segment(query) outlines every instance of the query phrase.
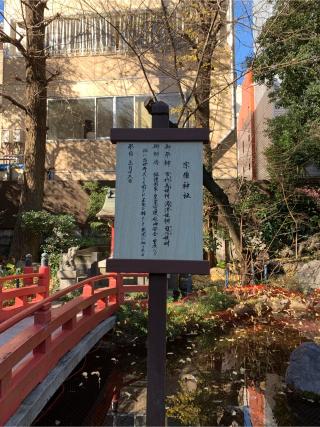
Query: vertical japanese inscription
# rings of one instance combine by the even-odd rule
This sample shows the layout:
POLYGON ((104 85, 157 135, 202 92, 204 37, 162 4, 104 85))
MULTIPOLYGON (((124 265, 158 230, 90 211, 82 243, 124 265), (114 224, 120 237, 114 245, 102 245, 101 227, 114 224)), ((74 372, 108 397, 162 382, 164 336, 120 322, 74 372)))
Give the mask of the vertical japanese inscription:
POLYGON ((184 200, 189 199, 191 199, 190 177, 190 168, 191 166, 189 161, 184 161, 182 165, 183 165, 183 186, 182 184, 183 190, 183 198, 184 200))
POLYGON ((159 217, 159 199, 158 195, 159 185, 159 166, 160 148, 160 144, 153 144, 153 194, 152 217, 152 252, 155 257, 158 253, 158 239, 159 217))
POLYGON ((202 259, 202 148, 201 144, 164 142, 128 143, 117 143, 117 188, 115 234, 115 257, 126 259, 202 259))
POLYGON ((133 167, 134 149, 134 144, 130 143, 127 148, 128 148, 128 164, 127 177, 127 181, 130 185, 133 181, 133 167))
POLYGON ((164 151, 164 160, 163 164, 164 172, 164 222, 163 245, 169 248, 172 234, 171 214, 172 208, 171 192, 172 186, 171 156, 171 144, 165 144, 164 151))
POLYGON ((146 212, 147 194, 147 182, 148 160, 148 148, 143 148, 142 153, 142 174, 141 197, 141 225, 140 248, 140 252, 141 258, 145 256, 147 240, 146 212))

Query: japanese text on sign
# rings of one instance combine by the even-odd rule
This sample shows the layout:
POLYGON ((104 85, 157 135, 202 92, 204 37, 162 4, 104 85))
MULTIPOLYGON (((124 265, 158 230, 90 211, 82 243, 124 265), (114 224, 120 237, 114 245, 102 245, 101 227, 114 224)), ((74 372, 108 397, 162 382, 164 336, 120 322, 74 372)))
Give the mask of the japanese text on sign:
POLYGON ((116 236, 114 258, 133 259, 202 259, 202 144, 196 143, 117 143, 117 190, 115 236, 116 236))

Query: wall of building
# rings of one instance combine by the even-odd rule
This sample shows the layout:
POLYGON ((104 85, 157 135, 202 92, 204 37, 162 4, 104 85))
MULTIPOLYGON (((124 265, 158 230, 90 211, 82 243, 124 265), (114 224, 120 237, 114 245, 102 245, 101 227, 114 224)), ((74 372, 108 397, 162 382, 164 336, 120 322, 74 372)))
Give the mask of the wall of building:
MULTIPOLYGON (((54 56, 48 59, 48 71, 59 71, 59 76, 48 86, 48 99, 71 99, 125 96, 150 96, 150 84, 155 93, 178 93, 176 81, 172 77, 175 72, 172 57, 166 51, 146 57, 144 61, 149 81, 147 83, 136 56, 128 52, 115 52, 102 55, 97 52, 78 53, 61 56, 54 56)), ((88 137, 87 139, 67 140, 49 140, 47 144, 47 169, 54 169, 57 177, 64 179, 87 180, 91 179, 108 180, 115 178, 115 150, 108 138, 96 139, 88 137)), ((231 66, 232 53, 227 40, 218 47, 212 79, 214 86, 211 102, 212 112, 211 122, 212 134, 212 146, 216 147, 232 128, 232 89, 231 85, 233 78, 231 66)), ((24 130, 23 114, 7 100, 3 100, 2 128, 0 144, 0 155, 6 152, 14 154, 22 150, 24 130), (4 142, 2 136, 4 131, 10 131, 10 142, 4 142), (21 129, 20 141, 17 136, 21 129)), ((25 90, 22 81, 24 77, 24 61, 10 48, 6 47, 3 65, 3 90, 24 103, 25 90)), ((106 5, 95 1, 91 5, 88 1, 83 5, 78 2, 72 1, 66 4, 55 0, 48 3, 47 16, 61 13, 65 16, 87 13, 94 10, 105 11, 106 5)), ((231 178, 237 176, 237 163, 236 144, 225 145, 223 155, 215 162, 214 178, 231 178)), ((6 1, 5 13, 12 24, 21 20, 20 0, 6 1)), ((125 3, 108 2, 108 12, 126 8, 130 10, 135 8, 135 2, 125 3)), ((195 67, 189 64, 183 72, 185 88, 192 86, 192 77, 195 67)), ((138 5, 141 8, 159 7, 160 0, 151 0, 138 5)), ((7 22, 6 24, 8 33, 12 33, 7 22)))
POLYGON ((255 178, 256 174, 255 165, 255 155, 256 151, 255 144, 255 129, 254 125, 255 119, 255 111, 254 94, 255 90, 253 80, 253 75, 251 70, 245 76, 242 85, 242 104, 239 111, 237 132, 238 136, 238 174, 239 176, 250 180, 255 178))
MULTIPOLYGON (((256 144, 255 154, 256 170, 256 179, 261 180, 268 179, 269 175, 267 169, 267 160, 265 156, 265 151, 269 145, 270 141, 266 134, 267 121, 275 116, 276 112, 274 104, 269 101, 269 90, 266 85, 255 85, 254 90, 254 128, 256 144)), ((253 0, 253 24, 254 29, 253 34, 255 42, 254 47, 255 52, 258 53, 260 48, 257 39, 267 19, 272 16, 274 4, 274 0, 253 0)))
POLYGON ((265 85, 255 85, 255 120, 254 127, 255 125, 256 145, 256 151, 257 179, 260 180, 268 179, 269 177, 267 166, 267 159, 265 155, 266 150, 270 144, 270 141, 266 133, 267 125, 267 121, 275 116, 275 111, 274 104, 270 102, 268 95, 269 95, 269 91, 265 85))
MULTIPOLYGON (((60 76, 51 83, 48 89, 48 99, 78 99, 114 96, 127 96, 138 95, 147 98, 150 94, 149 87, 137 62, 132 55, 122 56, 76 56, 68 58, 51 58, 48 62, 48 68, 52 70, 60 70, 60 76)), ((47 144, 47 168, 53 168, 61 179, 97 179, 106 180, 115 179, 115 148, 107 138, 96 140, 91 138, 80 140, 49 140, 47 144)), ((24 103, 24 85, 17 80, 23 77, 23 60, 19 58, 5 58, 4 65, 4 91, 10 94, 20 101, 24 103)), ((20 110, 12 105, 9 101, 3 100, 3 118, 2 129, 7 129, 12 131, 16 129, 22 129, 22 143, 23 141, 24 125, 23 114, 20 110)), ((157 76, 151 75, 150 82, 156 93, 162 92, 165 88, 167 92, 177 92, 174 81, 159 73, 157 76)), ((20 148, 13 144, 9 145, 2 143, 1 147, 3 151, 9 149, 12 154, 20 148)))
POLYGON ((213 177, 216 179, 229 179, 237 177, 237 152, 236 139, 233 132, 228 139, 228 136, 233 130, 234 113, 233 108, 233 76, 231 64, 232 62, 232 52, 229 46, 225 46, 223 50, 220 51, 219 58, 216 62, 212 76, 212 80, 214 83, 212 92, 210 129, 212 130, 211 137, 211 142, 213 150, 213 177))
MULTIPOLYGON (((274 104, 270 102, 268 97, 269 91, 265 85, 257 85, 253 83, 253 76, 250 71, 246 76, 242 85, 242 105, 239 112, 238 123, 238 171, 239 175, 247 179, 254 179, 261 180, 268 179, 267 162, 265 152, 270 143, 266 133, 267 121, 275 116, 276 112, 274 104)), ((260 48, 257 40, 263 26, 268 18, 272 15, 273 9, 273 0, 253 0, 252 7, 253 17, 253 25, 254 49, 255 53, 259 53, 260 48)))

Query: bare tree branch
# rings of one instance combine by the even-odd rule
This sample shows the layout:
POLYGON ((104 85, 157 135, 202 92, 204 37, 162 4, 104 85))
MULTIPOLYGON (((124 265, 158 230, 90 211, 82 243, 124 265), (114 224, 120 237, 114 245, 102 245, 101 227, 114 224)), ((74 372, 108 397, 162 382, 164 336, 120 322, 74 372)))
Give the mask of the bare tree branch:
MULTIPOLYGON (((184 113, 186 106, 187 106, 194 95, 195 90, 197 86, 198 81, 201 69, 202 68, 206 50, 209 45, 212 34, 219 12, 217 11, 215 14, 213 21, 212 19, 211 21, 209 30, 203 47, 202 46, 202 51, 201 56, 198 62, 197 70, 196 75, 194 79, 192 90, 190 92, 186 100, 185 101, 185 105, 180 113, 178 120, 178 124, 179 123, 184 113)), ((219 31, 221 24, 220 25, 218 29, 216 29, 215 34, 219 31)))
POLYGON ((62 73, 58 70, 57 70, 53 72, 52 72, 48 70, 46 71, 52 75, 46 79, 46 83, 48 84, 52 81, 58 76, 62 73))
POLYGON ((183 90, 182 91, 181 81, 178 77, 179 73, 178 69, 177 52, 176 44, 174 39, 174 35, 173 35, 171 26, 170 26, 167 7, 164 2, 164 0, 161 0, 161 8, 162 8, 165 21, 165 25, 168 33, 171 45, 173 52, 173 56, 174 66, 176 77, 176 83, 177 81, 179 91, 183 104, 185 104, 185 98, 183 90))
POLYGON ((24 111, 26 114, 30 114, 28 108, 24 105, 11 96, 5 93, 1 92, 0 91, 0 96, 1 96, 6 99, 10 101, 13 105, 24 111))
POLYGON ((11 23, 6 17, 3 12, 0 12, 0 17, 1 15, 3 19, 9 26, 19 37, 19 41, 21 42, 24 37, 24 35, 17 31, 16 27, 14 27, 11 23))
POLYGON ((0 42, 7 43, 8 43, 16 47, 21 54, 23 55, 23 57, 27 59, 28 58, 28 54, 25 48, 22 44, 21 41, 12 37, 11 37, 5 33, 1 28, 0 30, 0 42))

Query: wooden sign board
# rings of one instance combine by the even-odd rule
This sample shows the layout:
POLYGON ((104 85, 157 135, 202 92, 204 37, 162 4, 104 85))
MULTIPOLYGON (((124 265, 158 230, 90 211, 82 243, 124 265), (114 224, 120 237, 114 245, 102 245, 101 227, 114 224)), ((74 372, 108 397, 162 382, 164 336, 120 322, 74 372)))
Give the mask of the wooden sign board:
POLYGON ((131 142, 117 142, 116 190, 115 239, 114 259, 166 260, 190 260, 199 261, 203 259, 202 212, 202 141, 196 142, 131 142))

